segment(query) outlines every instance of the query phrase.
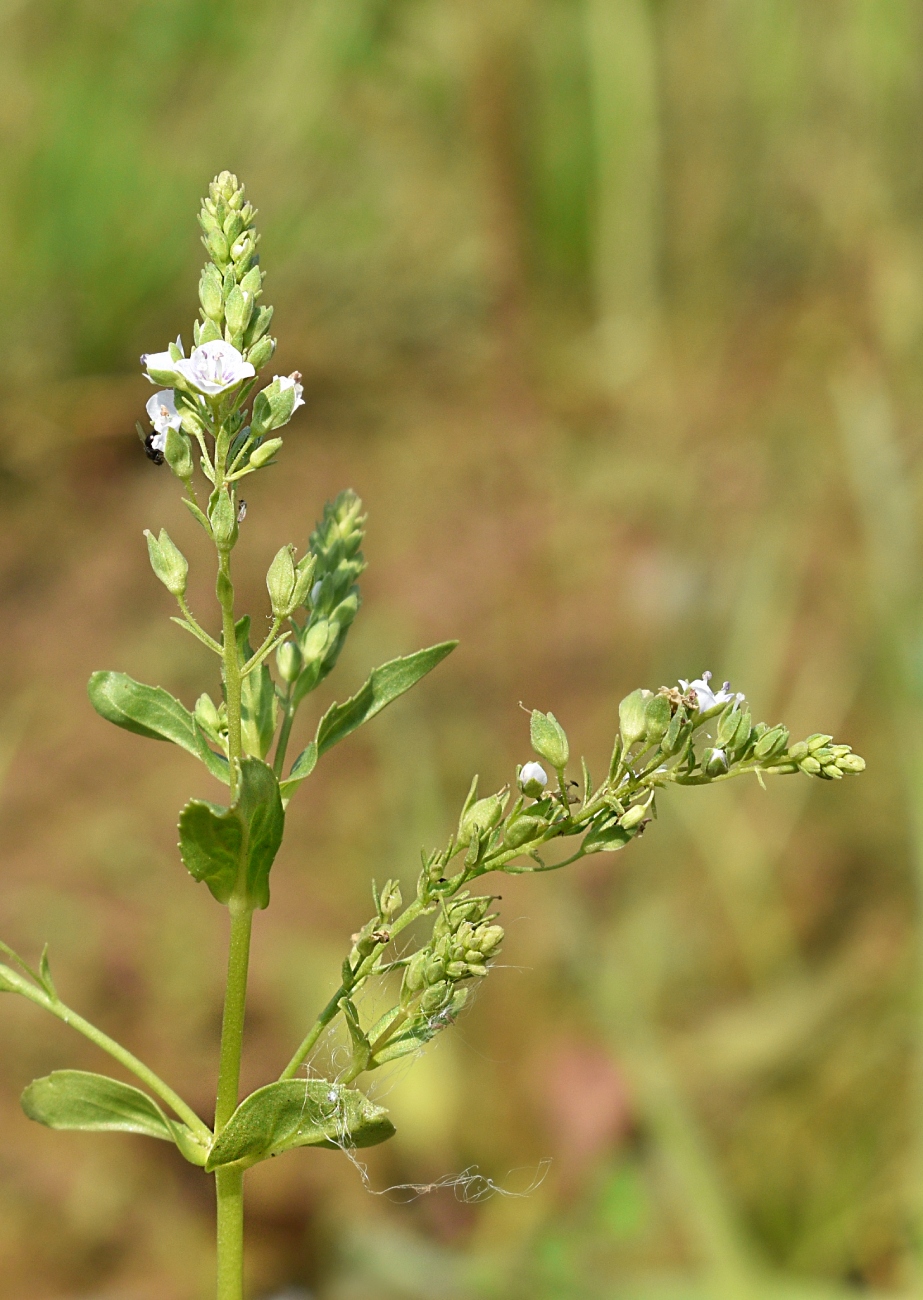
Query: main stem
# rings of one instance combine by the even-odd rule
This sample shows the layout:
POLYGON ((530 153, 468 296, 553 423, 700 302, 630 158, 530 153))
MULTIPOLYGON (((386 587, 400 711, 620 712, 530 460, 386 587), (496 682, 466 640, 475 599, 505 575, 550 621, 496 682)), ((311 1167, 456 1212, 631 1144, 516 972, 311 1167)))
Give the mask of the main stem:
MULTIPOLYGON (((214 1133, 219 1134, 237 1108, 243 1036, 252 918, 252 908, 232 898, 230 907, 231 923, 227 981, 223 1017, 214 1133)), ((232 1168, 221 1168, 216 1173, 217 1223, 217 1300, 243 1300, 243 1171, 232 1168)), ((234 619, 234 595, 230 572, 230 548, 219 550, 218 598, 222 609, 223 659, 228 727, 231 802, 238 796, 238 768, 242 753, 241 726, 241 679, 234 619)))

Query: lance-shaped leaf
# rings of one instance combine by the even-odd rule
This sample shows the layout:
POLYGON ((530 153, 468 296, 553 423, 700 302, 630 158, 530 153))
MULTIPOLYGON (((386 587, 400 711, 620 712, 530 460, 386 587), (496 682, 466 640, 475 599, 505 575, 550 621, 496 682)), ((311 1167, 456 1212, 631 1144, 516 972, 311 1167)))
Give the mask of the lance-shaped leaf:
POLYGON ((93 707, 102 717, 123 729, 145 737, 174 743, 203 762, 213 776, 227 784, 229 780, 227 760, 209 747, 192 713, 163 688, 143 685, 122 672, 97 671, 89 678, 88 694, 93 707))
POLYGON ((292 1148, 306 1146, 347 1149, 376 1145, 393 1136, 395 1129, 384 1110, 370 1102, 361 1092, 322 1080, 287 1080, 268 1085, 251 1094, 239 1107, 214 1142, 205 1167, 209 1170, 239 1162, 248 1166, 292 1148))
POLYGON ((205 1163, 206 1151, 189 1128, 178 1121, 168 1119, 155 1101, 137 1088, 105 1076, 78 1070, 60 1070, 34 1081, 22 1092, 21 1103, 28 1118, 54 1129, 94 1132, 129 1132, 175 1143, 186 1158, 198 1166, 205 1163))
POLYGON ((265 908, 269 901, 269 873, 283 836, 284 814, 278 782, 272 770, 258 758, 244 758, 240 765, 240 790, 236 803, 228 808, 197 800, 190 801, 182 811, 179 824, 181 857, 196 881, 204 881, 218 902, 227 904, 235 893, 256 907, 265 908))
POLYGON ((342 704, 333 703, 321 719, 314 741, 297 758, 287 779, 282 782, 282 794, 287 800, 310 772, 320 756, 375 716, 389 704, 412 687, 442 661, 457 645, 458 641, 448 641, 393 660, 373 670, 359 692, 342 704))

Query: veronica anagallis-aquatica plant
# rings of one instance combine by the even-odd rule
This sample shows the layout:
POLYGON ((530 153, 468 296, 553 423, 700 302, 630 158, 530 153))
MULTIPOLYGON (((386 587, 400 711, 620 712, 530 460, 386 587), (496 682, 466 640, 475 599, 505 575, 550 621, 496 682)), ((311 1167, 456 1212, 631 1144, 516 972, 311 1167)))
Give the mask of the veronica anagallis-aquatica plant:
POLYGON ((377 667, 355 695, 326 709, 310 742, 289 762, 289 743, 299 707, 334 668, 358 609, 364 520, 359 499, 349 490, 327 505, 303 555, 284 544, 268 568, 269 628, 253 647, 251 619, 236 610, 231 561, 246 511, 239 491, 246 477, 274 466, 284 443, 278 432, 304 403, 299 374, 258 379, 274 352, 252 208, 235 176, 224 171, 212 182, 199 216, 208 257, 198 288, 201 307, 187 358, 181 340, 141 359, 148 379, 158 388, 146 406, 152 429, 137 428, 148 455, 181 480, 186 507, 216 552, 219 623, 211 632, 186 603, 188 561, 165 531, 146 533, 152 569, 179 605, 175 623, 211 650, 221 666, 217 699, 203 693, 191 711, 162 687, 144 685, 119 672, 96 672, 89 681, 89 698, 101 717, 142 737, 171 742, 195 758, 228 792, 220 804, 193 797, 179 815, 179 851, 188 873, 229 910, 230 940, 214 1117, 208 1123, 144 1062, 61 1001, 44 952, 35 969, 3 944, 0 989, 24 996, 91 1040, 143 1084, 145 1090, 100 1074, 64 1069, 30 1083, 21 1100, 28 1117, 57 1129, 129 1132, 172 1142, 181 1156, 215 1178, 217 1205, 217 1293, 220 1300, 243 1297, 243 1179, 250 1166, 295 1147, 360 1148, 383 1142, 395 1133, 386 1113, 355 1086, 362 1076, 420 1049, 458 1018, 473 987, 487 975, 504 939, 490 894, 475 891, 489 873, 539 874, 625 847, 656 817, 656 798, 665 787, 706 785, 744 775, 805 774, 829 781, 863 770, 863 759, 822 733, 792 744, 786 727, 753 722, 744 695, 713 687, 709 674, 656 691, 636 689, 619 704, 620 726, 603 781, 594 786, 585 760, 573 779, 567 735, 553 713, 531 712, 532 752, 509 787, 481 798, 476 777, 445 846, 423 852, 415 896, 407 903, 396 880, 371 885, 371 915, 352 937, 335 989, 278 1078, 240 1100, 239 1087, 251 929, 254 913, 270 904, 270 872, 283 839, 287 805, 326 753, 437 667, 457 643, 447 641, 377 667), (350 1060, 335 1078, 318 1078, 307 1063, 319 1039, 342 1017, 350 1060), (391 1007, 368 1024, 359 994, 375 981, 391 1007), (553 844, 566 839, 576 846, 562 854, 553 844))

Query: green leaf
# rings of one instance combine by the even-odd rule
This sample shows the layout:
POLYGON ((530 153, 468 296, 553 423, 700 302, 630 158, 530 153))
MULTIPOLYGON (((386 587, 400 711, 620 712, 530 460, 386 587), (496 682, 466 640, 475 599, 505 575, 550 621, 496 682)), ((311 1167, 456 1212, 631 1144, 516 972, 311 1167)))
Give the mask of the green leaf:
POLYGON ((316 764, 318 755, 317 745, 313 740, 302 752, 295 761, 287 778, 281 782, 280 788, 283 799, 288 800, 304 779, 311 774, 316 764))
POLYGON ((404 657, 398 658, 374 669, 360 691, 343 704, 333 703, 321 720, 316 736, 318 757, 372 718, 390 703, 408 690, 440 663, 457 645, 458 641, 448 641, 404 657))
POLYGON ((393 1136, 395 1130, 383 1109, 374 1105, 360 1092, 323 1080, 282 1080, 261 1088, 244 1100, 214 1142, 205 1167, 209 1171, 221 1166, 240 1162, 248 1166, 292 1148, 310 1146, 336 1149, 366 1147, 378 1144, 393 1136))
POLYGON ((300 784, 313 770, 319 756, 344 739, 414 685, 442 661, 457 645, 458 641, 449 641, 391 661, 374 669, 358 693, 342 704, 333 703, 320 721, 315 739, 299 756, 281 787, 283 798, 288 800, 300 784))
POLYGON ((244 896, 253 906, 265 908, 269 901, 269 873, 283 836, 284 814, 278 782, 271 768, 257 758, 244 758, 240 765, 241 778, 239 797, 229 809, 197 799, 189 802, 180 815, 179 827, 181 856, 191 875, 198 881, 204 881, 218 902, 227 904, 235 894, 244 896))
POLYGON ((22 1092, 21 1103, 28 1118, 54 1129, 100 1132, 129 1132, 176 1143, 186 1158, 199 1165, 204 1164, 206 1153, 186 1125, 169 1119, 153 1099, 135 1087, 98 1074, 76 1070, 60 1070, 34 1081, 22 1092))
MULTIPOLYGON (((241 723, 244 748, 248 754, 264 759, 270 748, 275 734, 278 717, 278 704, 270 671, 265 663, 245 676, 241 684, 241 696, 242 714, 241 723)), ((250 621, 248 615, 237 622, 236 629, 238 652, 244 664, 254 655, 249 641, 250 621)))
POLYGON ((601 823, 593 824, 582 842, 582 848, 585 853, 612 852, 620 850, 632 839, 635 832, 625 829, 618 825, 618 816, 604 819, 601 823))
POLYGON ((124 673, 99 671, 92 674, 88 684, 88 694, 93 707, 102 717, 123 729, 148 738, 172 742, 202 761, 213 776, 227 784, 229 780, 227 760, 210 749, 192 713, 162 687, 151 687, 137 682, 124 673))

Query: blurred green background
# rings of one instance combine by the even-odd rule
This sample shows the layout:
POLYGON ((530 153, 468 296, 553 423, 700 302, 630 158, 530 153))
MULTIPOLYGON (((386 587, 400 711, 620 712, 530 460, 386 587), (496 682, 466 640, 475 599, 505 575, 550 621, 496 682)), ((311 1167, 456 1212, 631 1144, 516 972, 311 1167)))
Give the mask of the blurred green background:
MULTIPOLYGON (((347 937, 367 916, 369 877, 414 880, 419 848, 444 841, 474 770, 494 789, 528 756, 526 706, 553 709, 597 774, 606 762, 622 694, 712 670, 797 734, 834 730, 870 760, 861 781, 675 791, 645 841, 557 876, 502 882, 505 957, 459 1025, 417 1062, 371 1080, 400 1134, 368 1157, 368 1183, 337 1153, 298 1152, 249 1175, 249 1265, 254 1295, 340 1300, 771 1300, 923 1295, 923 587, 919 578, 923 380, 923 8, 917 0, 164 0, 5 0, 0 4, 3 298, 0 320, 0 567, 5 655, 0 723, 3 937, 33 955, 47 938, 61 992, 160 1069, 206 1114, 212 1102, 226 918, 180 868, 174 818, 189 793, 215 797, 184 755, 104 727, 83 694, 90 670, 116 667, 193 699, 214 684, 209 657, 167 621, 171 602, 149 571, 141 529, 165 525, 193 560, 193 605, 214 615, 207 559, 168 475, 145 460, 132 429, 149 394, 136 357, 191 329, 201 254, 194 217, 200 192, 221 167, 238 171, 259 209, 281 371, 302 370, 307 405, 288 435, 282 470, 254 481, 239 563, 245 602, 261 617, 267 560, 289 537, 302 547, 325 499, 352 485, 370 510, 363 608, 328 696, 353 690, 374 662, 453 635, 462 646, 424 685, 329 758, 294 802, 271 909, 257 923, 245 1083, 271 1079, 335 984, 347 937), (399 1182, 432 1183, 474 1167, 512 1195, 377 1194, 399 1182)), ((24 1002, 0 1005, 0 1296, 5 1300, 196 1300, 211 1293, 210 1181, 158 1143, 51 1133, 28 1124, 16 1101, 28 1079, 62 1065, 106 1068, 91 1048, 24 1002)))

